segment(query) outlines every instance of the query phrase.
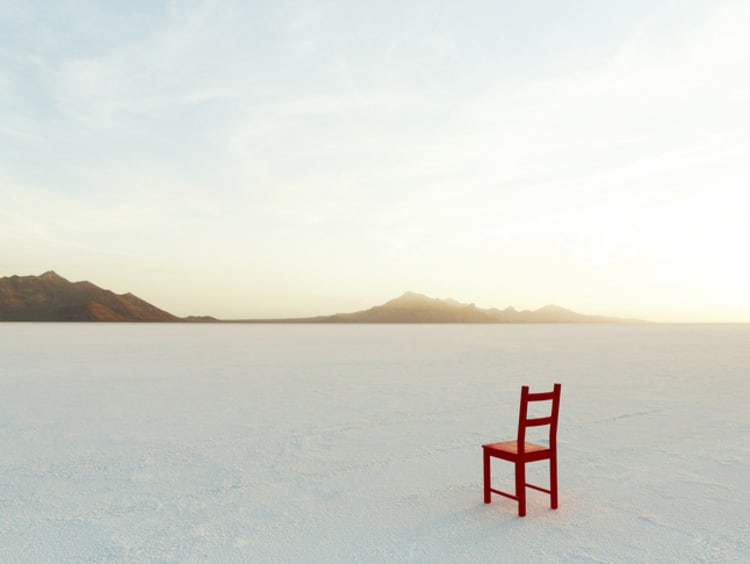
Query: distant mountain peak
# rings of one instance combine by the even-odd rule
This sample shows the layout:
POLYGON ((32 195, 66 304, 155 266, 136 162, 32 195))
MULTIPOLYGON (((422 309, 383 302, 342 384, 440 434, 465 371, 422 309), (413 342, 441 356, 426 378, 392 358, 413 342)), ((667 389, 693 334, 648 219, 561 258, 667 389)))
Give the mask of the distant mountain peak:
POLYGON ((427 296, 423 294, 412 291, 408 291, 404 292, 400 297, 401 298, 427 298, 427 296))
POLYGON ((38 276, 39 279, 52 280, 65 280, 60 276, 53 270, 49 270, 38 276))
POLYGON ((427 304, 432 304, 441 301, 422 294, 411 291, 407 291, 402 295, 387 302, 383 305, 402 306, 412 306, 420 304, 422 305, 427 304))
POLYGON ((548 304, 535 311, 542 312, 554 312, 575 313, 570 310, 554 304, 548 304))
POLYGON ((407 301, 411 300, 416 301, 434 301, 435 299, 423 294, 412 291, 407 291, 394 300, 402 300, 407 301))

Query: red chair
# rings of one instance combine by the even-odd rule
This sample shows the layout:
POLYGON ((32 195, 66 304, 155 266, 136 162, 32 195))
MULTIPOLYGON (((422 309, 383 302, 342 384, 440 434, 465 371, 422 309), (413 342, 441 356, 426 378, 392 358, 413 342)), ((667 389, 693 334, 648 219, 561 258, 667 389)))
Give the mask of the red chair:
POLYGON ((522 517, 526 515, 526 491, 527 487, 549 494, 551 509, 558 509, 557 464, 557 446, 556 441, 561 385, 556 383, 552 392, 530 393, 528 386, 522 386, 521 393, 517 440, 487 444, 483 445, 484 503, 490 503, 492 492, 518 501, 518 514, 522 517), (515 495, 491 488, 491 461, 493 457, 512 462, 515 466, 515 495), (525 463, 541 460, 550 460, 550 489, 526 483, 525 463), (527 427, 549 426, 549 445, 545 446, 526 442, 526 433, 527 427), (551 401, 550 416, 528 418, 528 407, 530 402, 542 402, 551 401))

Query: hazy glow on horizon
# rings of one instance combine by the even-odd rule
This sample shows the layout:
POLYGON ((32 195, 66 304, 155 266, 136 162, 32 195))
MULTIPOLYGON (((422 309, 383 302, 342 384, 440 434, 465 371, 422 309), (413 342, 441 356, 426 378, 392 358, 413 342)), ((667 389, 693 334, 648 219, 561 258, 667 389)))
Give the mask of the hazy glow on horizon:
POLYGON ((409 290, 490 307, 537 308, 552 302, 581 312, 669 321, 750 321, 750 204, 750 4, 741 1, 489 2, 382 1, 378 3, 216 0, 187 2, 94 2, 16 3, 3 9, 0 34, 0 276, 54 271, 71 280, 85 279, 118 292, 130 291, 170 312, 231 318, 303 316, 367 308, 409 290))

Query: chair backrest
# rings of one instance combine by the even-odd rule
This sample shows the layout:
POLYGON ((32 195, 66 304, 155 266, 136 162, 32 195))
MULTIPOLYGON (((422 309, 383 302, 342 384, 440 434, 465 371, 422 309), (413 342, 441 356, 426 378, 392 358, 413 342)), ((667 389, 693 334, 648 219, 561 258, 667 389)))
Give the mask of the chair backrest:
POLYGON ((519 415, 519 421, 517 443, 517 449, 519 453, 523 454, 526 437, 526 428, 549 425, 549 448, 556 451, 556 440, 561 388, 561 384, 555 383, 552 391, 548 392, 535 393, 531 393, 528 386, 522 386, 519 415), (540 417, 528 417, 528 407, 530 402, 542 402, 545 401, 551 401, 550 413, 548 416, 540 417))

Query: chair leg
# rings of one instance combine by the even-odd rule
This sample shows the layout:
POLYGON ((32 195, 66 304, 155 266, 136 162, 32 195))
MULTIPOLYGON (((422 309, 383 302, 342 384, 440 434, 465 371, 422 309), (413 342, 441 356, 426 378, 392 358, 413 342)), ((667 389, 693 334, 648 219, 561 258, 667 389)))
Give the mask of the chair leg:
POLYGON ((557 461, 556 456, 557 455, 553 454, 550 459, 550 487, 551 509, 558 509, 558 490, 557 467, 557 461))
POLYGON ((518 501, 518 515, 523 518, 526 514, 526 487, 525 464, 518 461, 515 465, 516 496, 518 501))
POLYGON ((484 488, 484 503, 487 504, 491 502, 491 476, 490 461, 490 457, 487 451, 483 449, 483 466, 484 488))

